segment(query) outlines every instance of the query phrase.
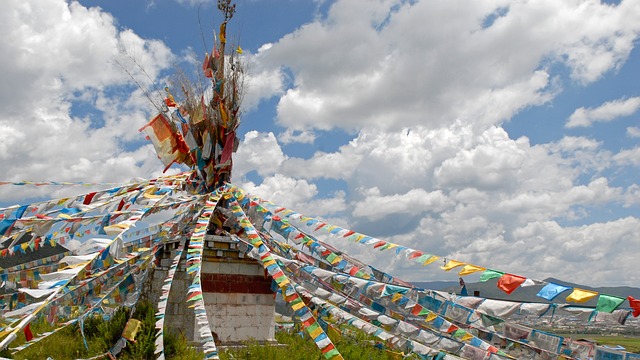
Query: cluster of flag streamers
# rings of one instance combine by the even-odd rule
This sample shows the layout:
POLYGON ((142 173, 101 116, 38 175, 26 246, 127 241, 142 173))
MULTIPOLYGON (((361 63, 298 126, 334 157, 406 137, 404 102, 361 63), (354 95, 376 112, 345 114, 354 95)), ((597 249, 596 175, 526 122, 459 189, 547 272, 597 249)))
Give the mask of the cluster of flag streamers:
MULTIPOLYGON (((473 342, 480 347, 469 344, 463 346, 458 342, 442 336, 431 334, 431 339, 437 339, 437 343, 447 351, 462 351, 465 353, 471 352, 476 354, 489 355, 496 353, 501 353, 500 351, 467 332, 458 328, 450 322, 445 320, 436 314, 432 313, 416 304, 411 306, 411 311, 410 315, 427 315, 427 319, 432 320, 437 326, 436 330, 451 333, 467 341, 473 342), (452 344, 458 344, 459 346, 452 346, 452 344)), ((417 351, 426 354, 435 351, 417 342, 411 342, 413 351, 417 351)), ((356 304, 353 309, 363 311, 374 304, 370 298, 368 302, 356 304)), ((333 287, 324 294, 334 294, 331 302, 343 303, 335 298, 335 294, 340 291, 333 287)), ((361 285, 366 284, 368 287, 372 283, 357 277, 350 277, 352 281, 357 282, 361 285)), ((296 274, 301 272, 296 269, 288 274, 290 280, 294 278, 296 274)), ((387 284, 385 288, 385 295, 391 294, 387 290, 394 287, 387 284)), ((394 318, 403 317, 397 312, 391 312, 394 318)), ((412 328, 412 325, 401 323, 404 329, 412 328)), ((401 298, 397 293, 393 296, 394 301, 401 298)), ((349 324, 361 325, 362 321, 349 324)), ((409 300, 404 300, 405 305, 409 300)), ((385 332, 380 334, 385 337, 385 332)), ((319 268, 315 271, 322 271, 319 268)), ((342 298, 343 302, 347 297, 342 298)), ((386 317, 389 321, 392 318, 386 317)), ((404 288, 405 292, 409 288, 404 288)), ((414 325, 412 329, 417 329, 414 325)), ((401 288, 395 287, 396 290, 401 288)), ((352 304, 354 300, 350 300, 352 304)), ((374 305, 380 306, 378 303, 374 305)), ((405 344, 405 342, 400 343, 405 344)))
POLYGON ((311 337, 326 359, 335 360, 342 359, 342 356, 331 340, 326 334, 310 310, 301 298, 294 286, 275 260, 269 248, 258 233, 238 202, 239 199, 233 197, 232 193, 227 193, 230 200, 230 210, 235 216, 244 232, 245 236, 250 242, 253 248, 257 250, 257 255, 261 263, 281 291, 284 299, 289 305, 299 319, 302 326, 309 336, 311 337))
MULTIPOLYGON (((55 229, 57 223, 88 225, 101 220, 100 230, 94 230, 94 235, 104 235, 104 241, 100 243, 100 250, 83 256, 69 256, 67 252, 6 269, 0 275, 5 287, 11 283, 31 286, 10 294, 12 300, 17 297, 17 302, 5 301, 4 316, 9 322, 0 335, 5 337, 0 345, 3 349, 15 339, 18 331, 24 330, 29 341, 13 351, 18 351, 51 334, 49 333, 33 338, 29 325, 37 317, 45 315, 50 322, 55 323, 58 315, 70 315, 79 311, 71 308, 90 308, 87 312, 80 312, 84 316, 98 308, 121 305, 126 295, 130 295, 136 286, 134 276, 147 268, 151 257, 151 249, 147 248, 143 253, 133 250, 127 254, 123 254, 123 239, 151 235, 159 230, 158 224, 124 234, 140 220, 164 207, 178 208, 191 201, 194 197, 187 197, 171 204, 161 204, 163 199, 177 187, 182 185, 189 174, 179 175, 82 195, 74 197, 9 208, 0 209, 0 231, 4 245, 10 240, 15 241, 22 234, 29 234, 33 238, 26 244, 35 244, 21 249, 37 250, 42 238, 55 239, 54 234, 66 228, 55 229), (36 299, 47 295, 45 300, 29 305, 25 294, 36 299), (70 269, 59 270, 59 264, 72 265, 70 269), (132 209, 126 212, 119 211, 125 206, 132 209), (118 222, 104 220, 105 218, 114 220, 119 217, 118 222), (12 311, 15 304, 18 309, 12 311), (41 226, 44 221, 47 225, 41 226)), ((2 256, 11 256, 10 248, 0 252, 2 256)), ((66 233, 73 233, 68 227, 66 233)))
MULTIPOLYGON (((482 326, 478 328, 473 327, 474 322, 482 323, 495 321, 502 322, 496 315, 509 315, 517 310, 528 312, 535 311, 539 316, 551 310, 555 311, 557 304, 524 304, 480 299, 484 301, 475 301, 475 305, 486 312, 485 313, 448 301, 442 307, 442 317, 435 312, 419 304, 410 305, 410 311, 413 316, 426 315, 425 321, 433 323, 439 331, 448 334, 453 334, 461 340, 469 341, 469 344, 462 346, 456 350, 463 353, 467 356, 471 353, 479 354, 484 351, 483 356, 487 355, 486 352, 503 356, 498 350, 450 322, 443 317, 459 312, 467 315, 461 323, 467 328, 472 328, 476 331, 481 331, 486 336, 505 339, 522 348, 526 348, 533 353, 559 354, 561 350, 559 346, 563 339, 555 336, 532 329, 528 331, 529 337, 511 339, 504 334, 499 334, 488 331, 482 326), (552 338, 551 346, 543 347, 537 347, 532 344, 541 343, 540 338, 552 338), (525 342, 529 340, 537 340, 537 342, 525 342), (505 312, 505 308, 510 310, 505 312)), ((305 245, 328 264, 339 268, 343 271, 351 266, 351 275, 357 275, 353 278, 372 278, 361 269, 355 270, 352 264, 346 264, 347 258, 336 254, 308 235, 301 232, 292 237, 298 239, 297 244, 305 245)), ((288 224, 277 223, 282 221, 260 206, 256 199, 249 200, 245 198, 243 202, 244 206, 257 208, 259 212, 264 214, 264 220, 272 220, 271 230, 279 233, 285 237, 291 239, 290 232, 282 232, 283 228, 295 228, 288 224)), ((410 301, 399 293, 388 292, 390 285, 385 285, 383 293, 387 295, 392 294, 391 301, 406 305, 410 301)), ((563 311, 574 312, 585 312, 584 308, 577 308, 561 307, 563 311)), ((380 304, 365 301, 361 308, 374 305, 383 309, 380 304)), ((628 316, 629 312, 620 310, 623 316, 617 317, 621 320, 628 316)), ((334 286, 327 294, 337 292, 334 286)), ((433 304, 439 302, 433 298, 428 304, 433 304)), ((398 313, 391 312, 397 319, 398 313)), ((291 273, 288 280, 292 280, 291 273)), ((240 189, 235 189, 238 194, 240 189)), ((242 193, 237 197, 242 198, 242 193)))
MULTIPOLYGON (((0 210, 2 240, 11 246, 20 236, 34 234, 24 251, 31 251, 47 242, 52 246, 67 238, 77 238, 81 234, 109 238, 98 251, 81 256, 58 255, 3 270, 0 275, 3 282, 30 286, 4 297, 4 316, 10 323, 0 334, 3 348, 12 341, 18 331, 24 331, 30 341, 11 350, 20 351, 64 327, 77 322, 82 329, 83 319, 93 312, 118 306, 128 297, 136 299, 141 290, 139 278, 143 278, 161 239, 182 239, 163 285, 157 308, 155 354, 160 359, 164 358, 163 330, 166 307, 176 269, 183 253, 185 232, 190 234, 186 257, 187 273, 193 278, 185 296, 193 309, 206 358, 217 359, 218 354, 207 316, 200 280, 205 235, 218 206, 225 203, 236 222, 232 237, 248 245, 246 253, 260 262, 300 321, 303 328, 327 359, 342 359, 331 338, 339 335, 339 325, 355 327, 385 342, 388 348, 403 352, 407 351, 429 357, 481 359, 512 359, 512 351, 506 352, 493 346, 497 340, 507 344, 506 348, 541 357, 570 353, 579 346, 558 336, 522 326, 506 320, 515 312, 539 315, 565 311, 588 321, 606 316, 622 323, 631 311, 618 309, 624 298, 547 283, 450 259, 442 267, 446 272, 459 267, 461 276, 482 271, 481 280, 497 279, 498 286, 509 294, 522 285, 544 285, 537 295, 551 301, 564 291, 573 290, 567 301, 580 302, 599 296, 596 310, 555 304, 534 304, 456 296, 414 288, 410 284, 378 270, 320 241, 292 223, 296 220, 315 231, 326 231, 332 235, 382 250, 392 250, 424 265, 432 263, 441 257, 377 239, 307 217, 245 193, 240 189, 229 184, 210 194, 203 194, 195 189, 199 184, 188 185, 191 174, 183 174, 67 198, 0 210), (34 336, 28 324, 40 316, 46 316, 53 325, 58 314, 79 314, 71 323, 59 324, 55 331, 34 336), (141 220, 164 209, 179 209, 163 224, 135 228, 141 220), (301 248, 276 241, 269 233, 277 233, 301 248), (57 263, 75 264, 66 269, 56 270, 57 263), (26 296, 44 300, 24 306, 29 300, 26 296), (261 217, 257 223, 249 213, 261 217), (264 224, 258 230, 253 223, 264 224), (328 316, 334 325, 324 321, 328 316), (129 241, 125 252, 124 239, 129 241)), ((628 297, 634 316, 640 315, 640 301, 628 297)), ((12 256, 6 247, 0 255, 12 256)))
MULTIPOLYGON (((479 280, 485 282, 492 279, 497 279, 497 287, 509 295, 518 288, 535 285, 545 285, 536 295, 550 301, 564 291, 573 290, 566 298, 566 302, 584 303, 598 296, 596 311, 611 312, 619 307, 625 300, 629 301, 635 317, 640 316, 640 300, 634 299, 631 295, 625 298, 584 289, 570 287, 495 270, 461 261, 445 258, 446 262, 441 268, 447 272, 460 267, 458 275, 463 276, 475 273, 482 272, 479 280)), ((343 238, 348 241, 372 247, 381 251, 394 250, 396 255, 404 254, 407 260, 412 260, 425 266, 443 258, 442 256, 427 253, 397 244, 378 239, 306 216, 289 209, 277 206, 269 202, 252 196, 254 204, 261 204, 269 209, 269 217, 275 226, 284 227, 286 237, 298 244, 308 238, 303 232, 289 223, 288 219, 297 220, 316 231, 325 231, 338 238, 343 238)))
POLYGON ((231 180, 232 154, 237 148, 239 141, 235 133, 240 122, 239 116, 242 88, 242 65, 237 54, 243 53, 240 48, 229 54, 225 54, 227 17, 220 27, 218 43, 214 43, 211 54, 206 54, 202 67, 205 77, 211 79, 212 94, 209 100, 205 100, 205 94, 194 94, 199 89, 193 89, 189 81, 179 80, 178 86, 186 99, 177 102, 166 86, 167 95, 162 106, 158 107, 159 113, 138 131, 144 132, 153 145, 158 156, 165 166, 165 171, 174 163, 183 164, 194 169, 203 180, 205 189, 211 190, 231 180))

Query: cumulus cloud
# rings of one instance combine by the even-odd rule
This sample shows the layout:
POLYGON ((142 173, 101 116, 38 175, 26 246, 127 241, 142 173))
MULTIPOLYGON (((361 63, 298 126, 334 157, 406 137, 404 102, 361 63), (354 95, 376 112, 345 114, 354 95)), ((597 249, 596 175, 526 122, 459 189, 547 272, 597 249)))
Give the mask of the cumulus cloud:
POLYGON ((287 158, 280 147, 273 133, 260 133, 256 131, 248 131, 245 136, 235 156, 233 172, 234 177, 242 177, 251 171, 255 171, 261 176, 265 177, 275 174, 278 170, 283 161, 287 158))
POLYGON ((628 127, 626 131, 627 135, 632 138, 640 138, 640 128, 636 127, 628 127))
MULTIPOLYGON (((248 64, 243 112, 254 111, 262 100, 277 97, 277 128, 246 132, 234 159, 233 182, 255 194, 305 214, 424 251, 530 277, 556 276, 589 285, 637 283, 632 239, 640 237, 638 217, 593 221, 593 209, 640 206, 637 177, 624 182, 615 176, 638 166, 639 153, 633 145, 614 154, 599 137, 554 135, 552 142, 534 142, 525 136, 513 138, 502 125, 525 108, 551 104, 566 85, 562 73, 569 72, 573 86, 586 86, 620 68, 631 52, 640 32, 640 3, 626 0, 612 6, 593 0, 569 1, 530 1, 434 2, 348 0, 331 3, 328 12, 278 40, 243 55, 248 64), (353 136, 331 149, 302 157, 284 150, 304 146, 311 148, 332 128, 348 129, 353 136), (617 271, 607 269, 612 260, 617 264, 617 271)), ((0 52, 14 55, 0 59, 0 70, 7 75, 0 87, 0 102, 6 110, 0 117, 0 163, 6 175, 2 180, 43 179, 100 182, 159 176, 159 164, 151 148, 136 132, 150 116, 149 100, 119 67, 115 59, 139 76, 140 63, 154 81, 162 77, 175 57, 161 41, 140 38, 133 30, 119 30, 112 16, 101 10, 59 0, 37 5, 13 0, 4 6, 16 10, 0 13, 0 25, 6 40, 0 44, 0 52), (77 108, 94 109, 78 115, 77 108)), ((440 279, 442 271, 418 271, 396 257, 343 242, 340 247, 407 280, 440 279)), ((566 127, 585 126, 636 113, 638 97, 622 98, 574 113, 566 127)), ((15 194, 4 187, 1 200, 24 199, 25 193, 15 194)), ((36 188, 31 195, 64 195, 36 188)), ((626 128, 630 139, 638 138, 638 127, 626 128)))
POLYGON ((629 116, 637 112, 640 107, 640 97, 633 97, 629 98, 613 100, 605 103, 595 108, 586 108, 582 107, 575 110, 569 118, 565 126, 569 128, 582 127, 587 127, 596 122, 608 122, 616 119, 620 117, 629 116))
MULTIPOLYGON (((132 76, 139 76, 145 86, 152 79, 157 79, 173 60, 172 52, 160 41, 143 39, 130 30, 118 30, 113 17, 98 8, 86 8, 76 2, 59 1, 36 3, 13 0, 3 6, 13 10, 0 13, 0 29, 5 37, 0 46, 0 52, 7 55, 0 62, 0 67, 4 75, 0 90, 0 104, 4 110, 0 117, 3 140, 0 149, 0 160, 5 180, 16 181, 23 179, 40 180, 98 182, 124 182, 136 176, 151 176, 149 163, 157 161, 148 147, 131 151, 123 150, 123 144, 143 140, 136 130, 148 120, 150 104, 131 83, 130 78, 122 69, 120 65, 127 67, 132 76), (86 107, 94 109, 83 116, 72 115, 72 110, 77 107, 86 107), (120 90, 107 95, 111 88, 120 90)), ((25 189, 18 194, 6 188, 0 190, 3 201, 11 201, 44 194, 51 196, 63 193, 50 189, 25 189)), ((78 188, 69 191, 86 191, 78 188)))
POLYGON ((327 15, 303 26, 273 44, 265 61, 273 67, 286 67, 294 75, 293 84, 280 99, 278 107, 278 123, 292 129, 329 129, 335 127, 354 129, 365 127, 399 128, 417 125, 438 127, 458 118, 467 118, 479 127, 504 122, 524 107, 548 103, 562 87, 550 72, 550 65, 566 66, 576 81, 587 84, 618 68, 627 59, 640 29, 636 20, 640 13, 637 4, 625 0, 615 7, 593 1, 552 2, 515 2, 497 1, 461 4, 456 3, 365 1, 338 1, 332 5, 327 15))
POLYGON ((288 207, 302 213, 313 214, 323 214, 327 216, 341 212, 346 208, 345 199, 345 194, 342 192, 337 192, 331 196, 320 198, 315 198, 318 194, 317 186, 302 179, 297 179, 278 174, 265 178, 261 184, 257 185, 250 182, 244 183, 241 186, 250 193, 274 202, 282 206, 288 207))

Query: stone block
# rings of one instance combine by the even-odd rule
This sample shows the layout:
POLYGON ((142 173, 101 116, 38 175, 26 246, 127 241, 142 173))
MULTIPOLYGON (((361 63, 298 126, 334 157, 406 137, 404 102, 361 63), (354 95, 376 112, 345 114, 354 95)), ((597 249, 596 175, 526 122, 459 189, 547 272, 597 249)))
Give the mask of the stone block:
POLYGON ((202 265, 202 273, 205 274, 205 273, 216 274, 220 272, 220 263, 216 261, 204 261, 202 265))
POLYGON ((235 262, 221 262, 219 266, 219 272, 223 274, 238 274, 239 266, 239 264, 235 262))

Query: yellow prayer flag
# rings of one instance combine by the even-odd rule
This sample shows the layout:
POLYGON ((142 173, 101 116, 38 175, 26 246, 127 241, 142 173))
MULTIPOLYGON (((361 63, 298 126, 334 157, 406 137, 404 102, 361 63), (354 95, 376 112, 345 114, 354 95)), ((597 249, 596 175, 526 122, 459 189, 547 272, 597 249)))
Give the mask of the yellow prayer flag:
POLYGON ((242 54, 243 52, 243 51, 239 45, 236 50, 236 51, 238 54, 242 54))
POLYGON ((390 350, 385 350, 387 357, 387 358, 395 360, 400 360, 404 359, 404 353, 402 352, 394 352, 390 350))
POLYGON ((221 101, 219 104, 219 109, 223 127, 226 128, 227 126, 228 120, 228 116, 224 105, 221 101))
POLYGON ((469 341, 470 340, 474 338, 475 337, 471 334, 467 332, 459 339, 463 342, 469 341))
POLYGON ((139 331, 142 326, 142 322, 138 320, 132 318, 127 322, 123 331, 122 336, 124 338, 128 340, 129 341, 134 342, 138 331, 139 331))
POLYGON ((291 305, 291 308, 295 311, 299 310, 300 309, 305 306, 304 302, 302 301, 299 302, 295 304, 291 305))
POLYGON ((566 299, 567 302, 574 302, 581 303, 586 302, 591 299, 597 296, 599 292, 597 292, 575 288, 574 287, 573 291, 566 299))
POLYGON ((312 330, 309 334, 312 338, 312 339, 316 339, 323 331, 321 327, 318 326, 316 329, 312 330))
POLYGON ((273 259, 271 259, 263 263, 263 266, 266 267, 276 263, 277 262, 273 259))
POLYGON ((466 264, 463 262, 458 261, 454 260, 450 260, 443 266, 440 268, 446 271, 449 271, 454 268, 457 267, 464 265, 466 264))
POLYGON ((395 302, 402 298, 404 296, 400 293, 394 293, 391 300, 393 302, 395 302))
POLYGON ((220 26, 219 36, 221 45, 226 43, 226 22, 223 22, 220 26))
POLYGON ((482 267, 470 264, 466 264, 461 270, 458 275, 463 276, 471 274, 477 272, 481 271, 485 271, 487 269, 482 267))
POLYGON ((425 319, 425 322, 430 322, 436 319, 437 317, 437 315, 435 313, 431 312, 428 313, 425 319))
POLYGON ((332 341, 335 342, 340 341, 342 338, 342 333, 332 325, 328 324, 328 329, 327 334, 332 341))

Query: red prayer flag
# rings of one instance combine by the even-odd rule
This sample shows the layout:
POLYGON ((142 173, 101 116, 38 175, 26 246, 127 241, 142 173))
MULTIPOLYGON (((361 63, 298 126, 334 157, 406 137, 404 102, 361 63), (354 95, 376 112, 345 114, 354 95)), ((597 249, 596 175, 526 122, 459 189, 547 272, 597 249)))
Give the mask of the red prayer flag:
POLYGON ((523 283, 526 281, 526 278, 515 275, 504 273, 500 278, 497 283, 497 287, 499 288, 508 294, 510 294, 523 283))
POLYGON ((416 304, 412 310, 411 312, 412 314, 417 316, 419 315, 423 308, 421 305, 417 304, 416 304))
POLYGON ((373 249, 374 247, 374 249, 385 245, 387 244, 386 242, 381 240, 382 241, 380 241, 374 245, 373 249))
POLYGON ((631 296, 628 296, 628 300, 631 308, 632 308, 634 317, 638 317, 640 314, 640 299, 635 299, 631 296))
POLYGON ((30 329, 30 324, 27 324, 25 328, 24 327, 24 332, 26 340, 27 341, 29 341, 33 339, 33 335, 30 329))
POLYGON ((85 195, 83 202, 84 205, 89 205, 91 202, 93 198, 96 194, 96 192, 92 192, 90 193, 85 195))

